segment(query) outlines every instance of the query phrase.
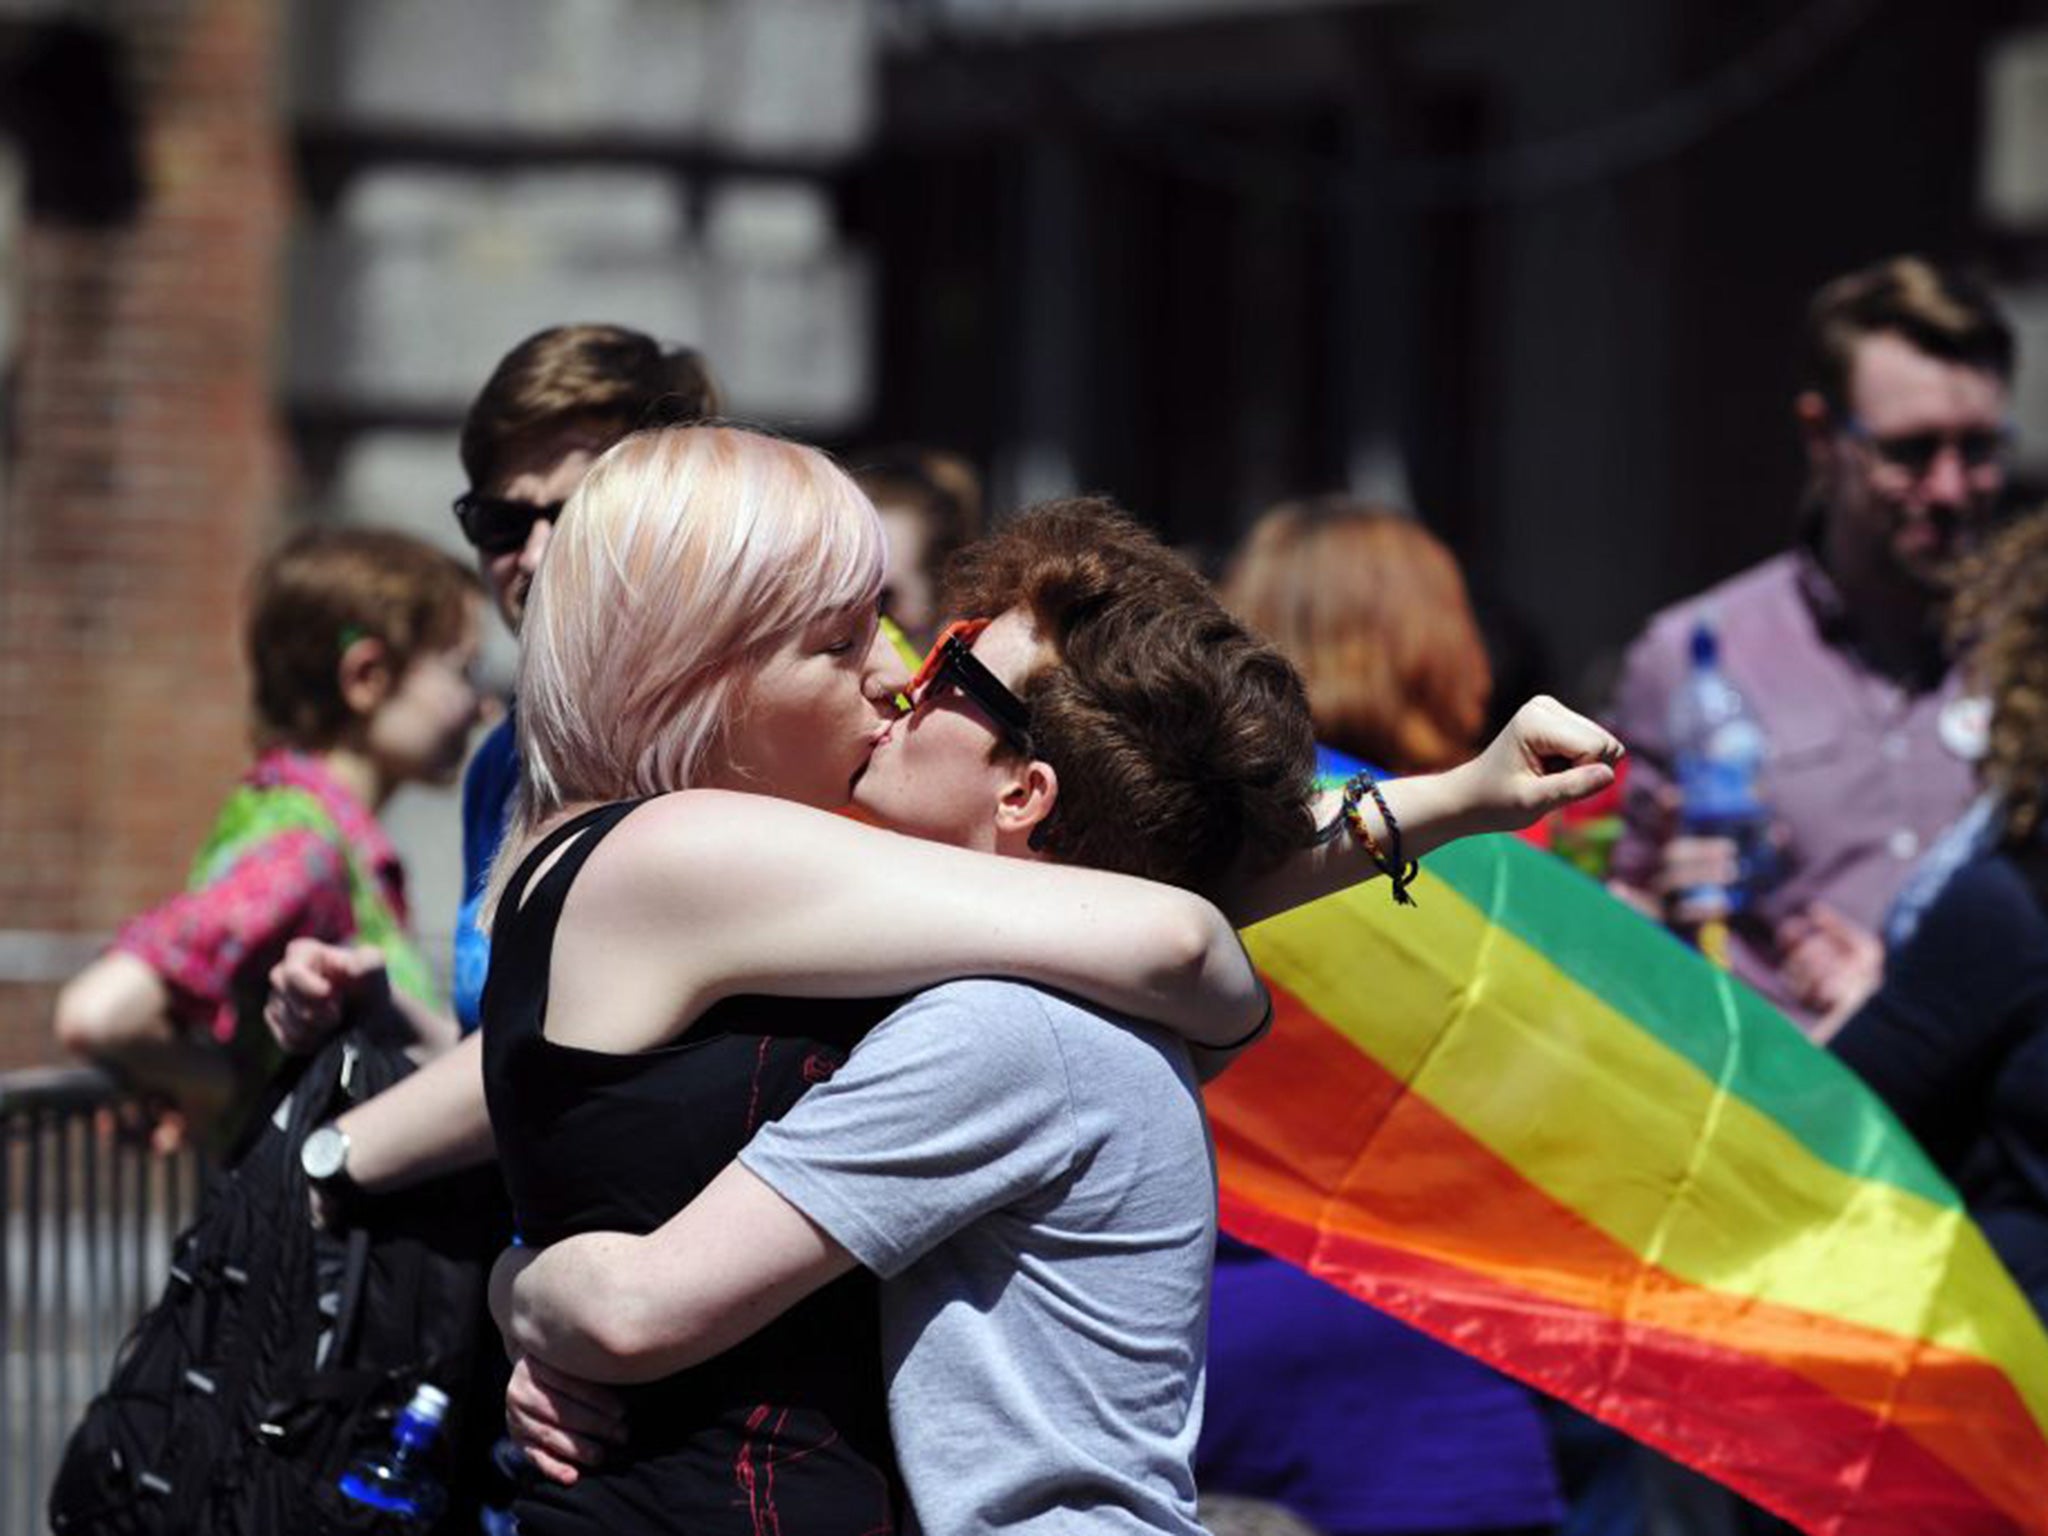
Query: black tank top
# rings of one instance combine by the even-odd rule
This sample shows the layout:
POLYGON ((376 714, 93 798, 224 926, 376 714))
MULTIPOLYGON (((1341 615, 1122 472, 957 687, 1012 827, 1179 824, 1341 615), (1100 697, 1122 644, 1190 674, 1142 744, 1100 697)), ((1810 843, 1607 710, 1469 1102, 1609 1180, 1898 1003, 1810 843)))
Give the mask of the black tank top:
MULTIPOLYGON (((485 1090, 501 1164, 522 1237, 536 1247, 594 1229, 651 1232, 688 1203, 739 1152, 760 1125, 783 1114, 813 1083, 825 1080, 895 1001, 732 997, 705 1011, 673 1045, 619 1055, 556 1044, 543 1035, 553 941, 565 895, 593 850, 640 802, 593 809, 555 830, 533 850, 507 887, 494 921, 491 966, 481 1005, 485 1090), (579 832, 580 836, 522 901, 536 867, 579 832)), ((859 1270, 821 1289, 733 1350, 658 1383, 626 1389, 631 1443, 571 1488, 542 1483, 517 1508, 524 1536, 565 1533, 730 1532, 740 1536, 870 1536, 895 1530, 900 1490, 887 1435, 876 1284, 859 1270)))

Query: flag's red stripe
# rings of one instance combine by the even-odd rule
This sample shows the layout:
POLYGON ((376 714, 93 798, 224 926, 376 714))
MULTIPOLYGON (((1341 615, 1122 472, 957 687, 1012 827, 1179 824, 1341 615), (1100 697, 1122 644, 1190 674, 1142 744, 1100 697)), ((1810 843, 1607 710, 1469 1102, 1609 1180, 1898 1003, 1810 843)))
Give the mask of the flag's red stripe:
MULTIPOLYGON (((1568 1318, 1586 1340, 1607 1339, 1623 1311, 1654 1338, 1684 1341, 1684 1353, 1772 1369, 1837 1402, 1866 1426, 1896 1391, 1895 1417, 1932 1455, 2003 1503, 2048 1477, 2048 1448, 2010 1381, 1991 1361, 1824 1315, 1708 1290, 1659 1269, 1549 1196, 1401 1084, 1289 994, 1276 991, 1277 1033, 1209 1091, 1228 1210, 1302 1231, 1327 1228, 1321 1247, 1288 1252, 1290 1259, 1331 1252, 1338 1238, 1430 1265, 1435 1280, 1456 1296, 1514 1294, 1523 1334, 1547 1338, 1568 1318), (1897 1382, 1901 1351, 1914 1350, 1914 1370, 1897 1382)), ((1542 1357, 1558 1381, 1538 1379, 1498 1353, 1521 1343, 1493 1338, 1485 1357, 1597 1412, 1569 1372, 1604 1369, 1612 1360, 1542 1357)), ((1818 1455, 1800 1422, 1757 1412, 1744 1421, 1772 1453, 1818 1455)), ((1659 1442, 1716 1477, 1715 1447, 1692 1451, 1676 1433, 1659 1442)), ((1679 1401, 1662 1409, 1672 1425, 1713 1406, 1679 1401)))
POLYGON ((1349 1234, 1326 1234, 1226 1198, 1223 1220, 1232 1233, 1286 1257, 1440 1339, 1570 1402, 1699 1469, 1817 1536, 2036 1536, 2048 1531, 2041 1478, 2005 1478, 2000 1501, 1916 1441, 1790 1370, 1682 1335, 1569 1308, 1488 1277, 1349 1234))

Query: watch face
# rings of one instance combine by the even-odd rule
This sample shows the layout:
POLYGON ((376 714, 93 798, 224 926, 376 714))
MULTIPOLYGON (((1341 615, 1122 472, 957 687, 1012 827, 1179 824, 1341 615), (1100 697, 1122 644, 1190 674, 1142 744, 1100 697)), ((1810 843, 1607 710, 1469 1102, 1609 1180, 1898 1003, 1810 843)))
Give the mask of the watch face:
POLYGON ((302 1144, 300 1159, 303 1172, 308 1178, 317 1182, 334 1179, 345 1167, 348 1150, 348 1139, 345 1133, 331 1125, 320 1127, 310 1133, 302 1144))

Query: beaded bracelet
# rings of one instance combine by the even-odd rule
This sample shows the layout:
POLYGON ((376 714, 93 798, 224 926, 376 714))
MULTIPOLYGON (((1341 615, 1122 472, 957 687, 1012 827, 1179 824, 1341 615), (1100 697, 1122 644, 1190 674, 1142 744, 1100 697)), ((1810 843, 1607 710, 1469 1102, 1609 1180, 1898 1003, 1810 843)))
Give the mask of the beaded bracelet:
POLYGON ((1415 906, 1409 887, 1419 873, 1419 863, 1404 859, 1401 830, 1377 783, 1369 773, 1359 772, 1348 781, 1343 794, 1341 814, 1342 822, 1389 880, 1392 897, 1397 904, 1415 906), (1383 846, 1368 825, 1361 808, 1361 799, 1370 795, 1387 831, 1392 851, 1383 846))

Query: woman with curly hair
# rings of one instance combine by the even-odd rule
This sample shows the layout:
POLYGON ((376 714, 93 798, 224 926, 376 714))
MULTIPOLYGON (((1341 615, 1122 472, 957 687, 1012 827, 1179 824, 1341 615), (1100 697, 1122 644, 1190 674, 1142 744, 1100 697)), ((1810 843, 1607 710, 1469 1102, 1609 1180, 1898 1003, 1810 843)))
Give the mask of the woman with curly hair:
POLYGON ((1928 901, 1909 937, 1887 955, 1882 984, 1835 1038, 1834 1048, 1891 1106, 1958 1190, 1990 1242, 2042 1315, 2048 1316, 2048 1079, 2048 516, 2035 515, 2001 532, 1974 560, 1960 588, 1953 623, 1971 645, 1970 667, 1993 705, 1989 749, 1981 767, 1991 834, 1928 901))

